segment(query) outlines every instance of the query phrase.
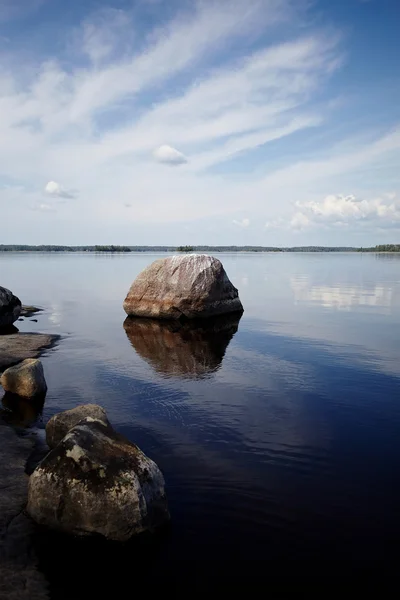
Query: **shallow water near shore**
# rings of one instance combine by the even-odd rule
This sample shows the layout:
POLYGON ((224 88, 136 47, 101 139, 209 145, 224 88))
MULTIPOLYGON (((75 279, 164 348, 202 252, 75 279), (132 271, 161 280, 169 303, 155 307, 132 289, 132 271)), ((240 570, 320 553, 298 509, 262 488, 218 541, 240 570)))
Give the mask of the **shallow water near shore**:
POLYGON ((118 595, 129 589, 138 563, 142 573, 162 576, 164 581, 181 581, 186 574, 194 582, 212 578, 232 584, 255 577, 335 575, 360 571, 387 571, 396 566, 400 528, 400 255, 344 254, 217 254, 238 290, 246 312, 239 321, 225 324, 220 330, 194 332, 143 323, 130 327, 121 304, 135 276, 159 255, 147 253, 119 255, 83 254, 24 254, 0 253, 0 284, 12 290, 25 303, 45 308, 34 318, 15 323, 21 331, 57 333, 64 338, 42 358, 49 389, 39 427, 54 413, 89 401, 103 405, 113 425, 154 459, 164 472, 172 519, 171 527, 158 536, 119 547, 40 533, 36 541, 42 568, 50 582, 53 599, 77 597, 76 585, 85 585, 92 594, 110 588, 118 595), (98 574, 88 583, 77 583, 94 568, 98 574))

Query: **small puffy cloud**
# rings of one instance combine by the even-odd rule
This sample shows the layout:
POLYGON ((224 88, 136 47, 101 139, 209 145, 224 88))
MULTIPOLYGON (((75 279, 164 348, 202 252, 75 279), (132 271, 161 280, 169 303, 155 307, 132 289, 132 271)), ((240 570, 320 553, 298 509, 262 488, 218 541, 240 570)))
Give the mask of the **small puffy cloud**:
POLYGON ((72 199, 76 197, 76 193, 70 190, 65 189, 58 183, 54 181, 49 181, 45 187, 45 191, 49 196, 67 199, 72 199))
POLYGON ((247 218, 245 218, 240 221, 234 220, 233 219, 233 223, 238 226, 245 228, 249 227, 250 223, 250 220, 247 218))
POLYGON ((168 145, 162 145, 154 151, 153 155, 156 160, 161 163, 174 166, 184 164, 188 162, 186 157, 180 152, 176 149, 168 145))

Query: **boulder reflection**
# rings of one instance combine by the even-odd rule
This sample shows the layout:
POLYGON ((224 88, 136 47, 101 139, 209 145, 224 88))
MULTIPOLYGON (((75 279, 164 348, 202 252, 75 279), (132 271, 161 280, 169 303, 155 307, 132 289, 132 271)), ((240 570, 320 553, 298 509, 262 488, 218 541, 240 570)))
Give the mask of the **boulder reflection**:
POLYGON ((45 400, 45 396, 40 396, 30 399, 21 397, 6 391, 2 399, 2 405, 5 410, 3 410, 1 415, 4 420, 10 424, 19 427, 27 427, 35 423, 41 415, 45 400))
POLYGON ((232 338, 237 331, 242 312, 201 321, 189 321, 182 323, 178 321, 165 321, 127 317, 123 325, 127 336, 136 352, 145 360, 159 373, 165 375, 192 378, 200 378, 217 371, 221 364, 228 346, 232 338))

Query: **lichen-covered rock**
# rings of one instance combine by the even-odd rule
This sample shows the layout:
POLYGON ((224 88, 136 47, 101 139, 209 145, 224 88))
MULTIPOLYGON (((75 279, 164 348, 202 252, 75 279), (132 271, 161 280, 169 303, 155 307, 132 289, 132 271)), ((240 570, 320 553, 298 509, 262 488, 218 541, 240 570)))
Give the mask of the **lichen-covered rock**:
POLYGON ((244 311, 238 295, 238 291, 230 281, 220 261, 210 255, 193 255, 175 256, 155 261, 138 276, 132 285, 124 302, 124 309, 129 316, 146 317, 164 319, 187 319, 206 318, 223 314, 244 311))
POLYGON ((0 382, 5 391, 24 397, 32 397, 45 395, 47 391, 47 386, 41 361, 37 359, 27 359, 21 363, 6 370, 1 377, 0 382))
POLYGON ((200 321, 190 321, 183 323, 179 321, 165 321, 150 319, 127 317, 124 323, 124 328, 128 338, 136 352, 144 359, 159 373, 181 377, 198 378, 204 377, 217 370, 220 366, 230 341, 237 331, 241 314, 233 314, 200 321))
POLYGON ((27 511, 36 522, 54 529, 78 535, 99 534, 110 540, 126 541, 135 535, 145 531, 152 531, 169 520, 164 478, 157 465, 136 446, 114 431, 112 427, 102 421, 87 417, 70 430, 58 446, 49 452, 30 477, 27 511))
POLYGON ((9 327, 19 318, 21 311, 21 301, 9 290, 5 288, 0 286, 0 329, 9 327))
POLYGON ((101 406, 94 404, 85 404, 63 412, 54 415, 49 421, 46 426, 46 440, 48 445, 51 449, 56 447, 71 429, 81 421, 87 417, 89 417, 104 422, 104 424, 109 424, 109 422, 105 411, 101 406))

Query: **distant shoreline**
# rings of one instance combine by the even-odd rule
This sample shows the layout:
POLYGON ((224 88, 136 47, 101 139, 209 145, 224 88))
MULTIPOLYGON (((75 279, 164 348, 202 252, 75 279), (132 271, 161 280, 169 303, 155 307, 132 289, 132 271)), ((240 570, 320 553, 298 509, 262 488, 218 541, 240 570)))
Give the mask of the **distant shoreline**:
POLYGON ((182 246, 178 247, 174 246, 70 246, 48 245, 33 246, 27 245, 0 245, 0 252, 43 253, 77 253, 81 252, 110 254, 135 252, 140 253, 153 252, 172 252, 185 253, 198 252, 207 253, 211 252, 232 253, 269 253, 322 252, 326 253, 341 252, 376 253, 400 253, 400 244, 391 244, 389 245, 381 245, 366 248, 348 247, 298 246, 300 247, 271 247, 249 246, 182 246))

